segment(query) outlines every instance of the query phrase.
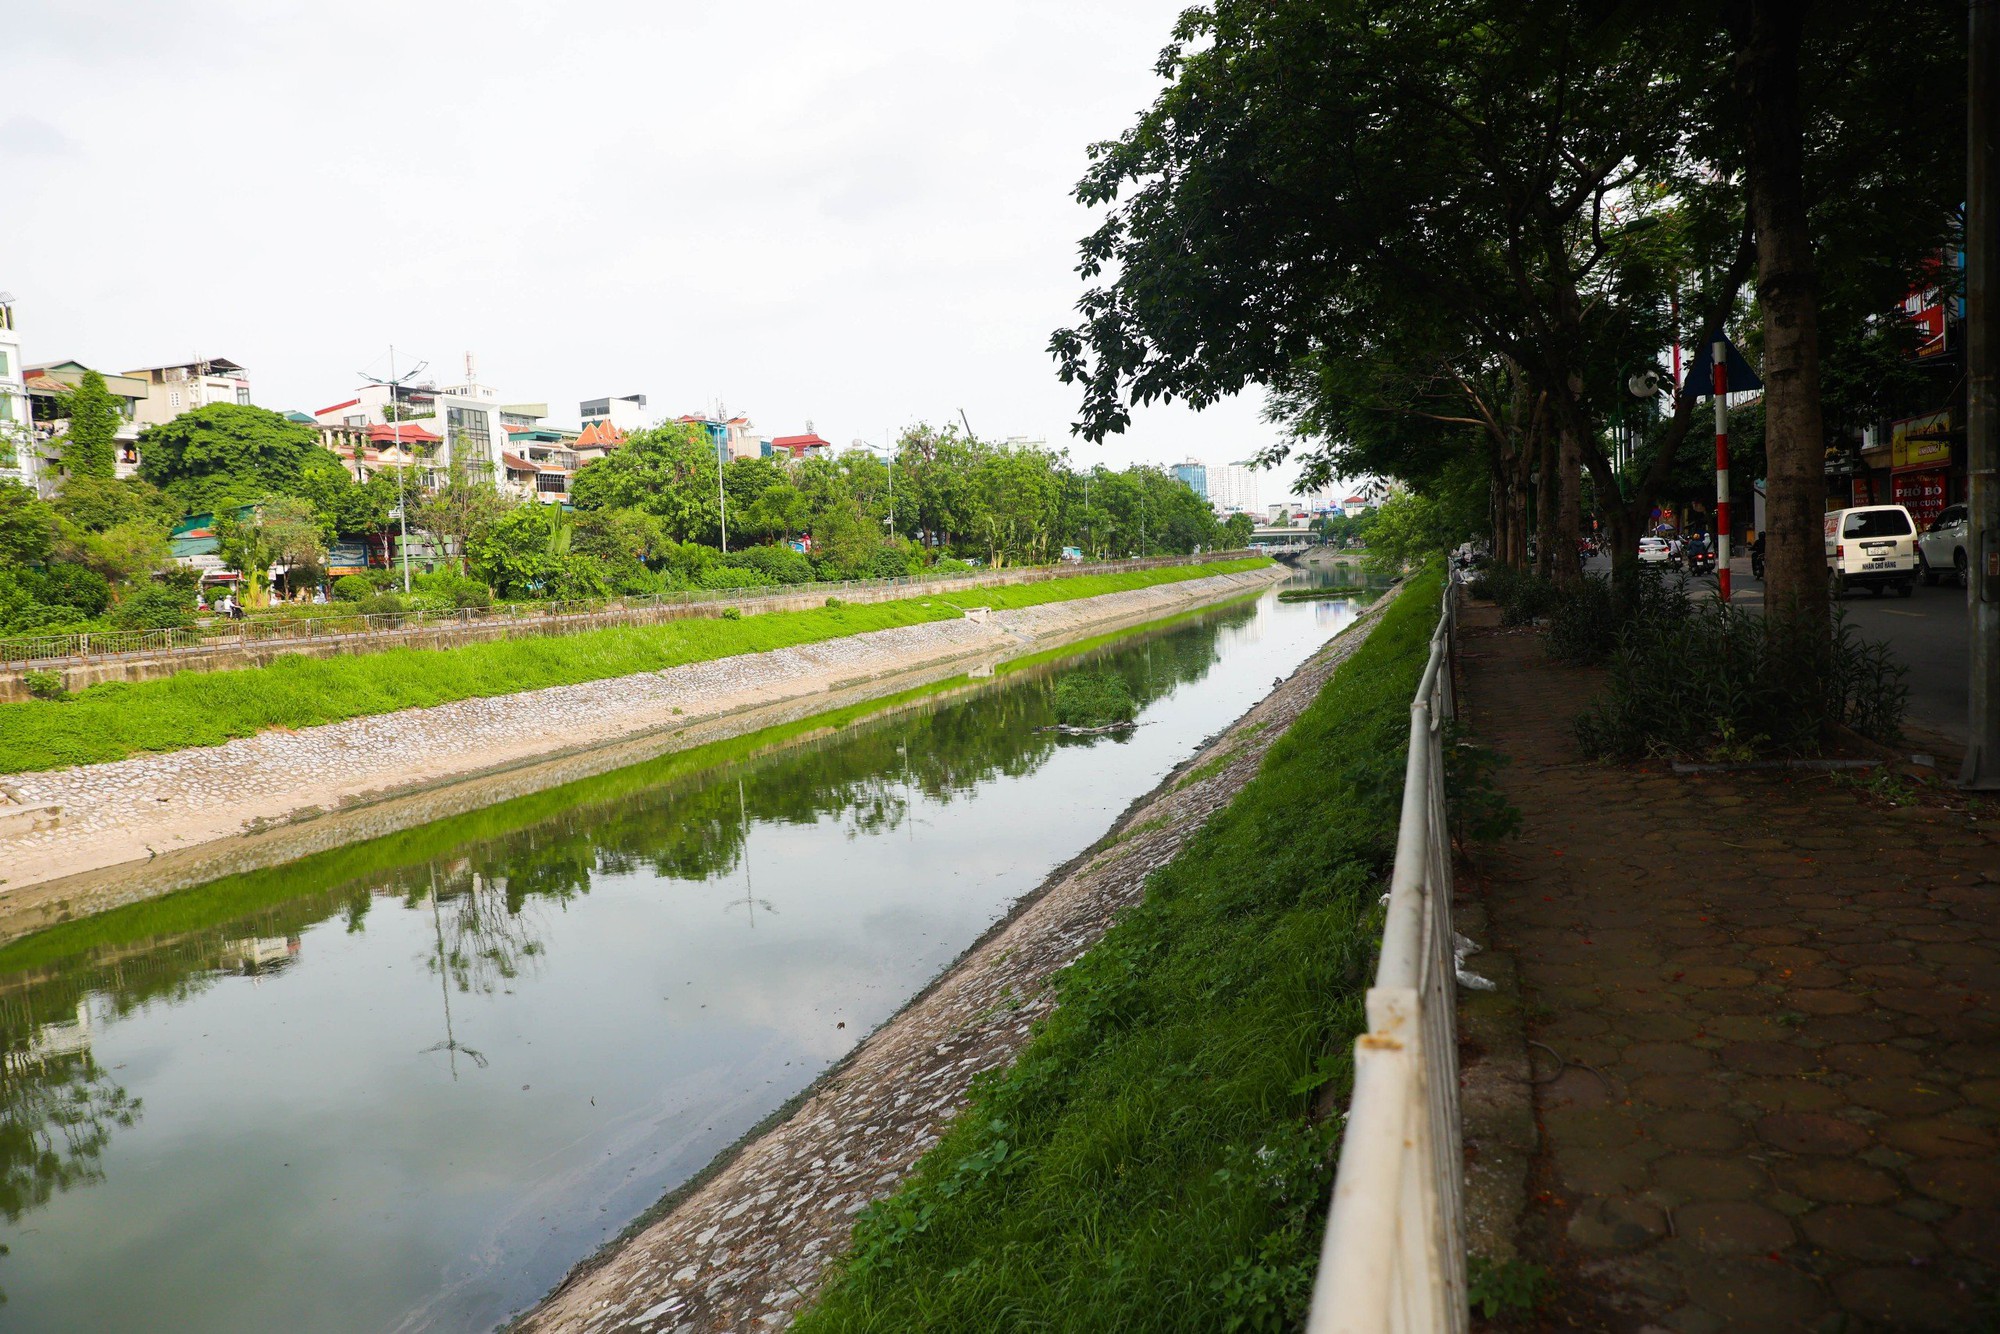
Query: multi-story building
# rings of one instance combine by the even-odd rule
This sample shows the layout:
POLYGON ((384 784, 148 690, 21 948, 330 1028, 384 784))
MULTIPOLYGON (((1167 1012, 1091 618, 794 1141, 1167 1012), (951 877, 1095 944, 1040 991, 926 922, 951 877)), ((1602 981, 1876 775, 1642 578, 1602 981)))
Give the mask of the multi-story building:
POLYGON ((225 358, 209 358, 174 364, 142 367, 125 372, 128 377, 146 382, 150 393, 137 403, 135 419, 140 427, 169 421, 185 412, 219 403, 248 405, 252 402, 249 380, 243 367, 225 358))
POLYGON ((40 457, 34 446, 31 408, 25 384, 20 341, 11 294, 0 293, 0 477, 39 490, 40 457))
POLYGON ((769 442, 772 455, 785 454, 795 459, 819 456, 831 449, 831 443, 809 429, 806 434, 774 437, 769 442))
MULTIPOLYGON (((23 371, 23 383, 30 401, 32 438, 28 447, 36 453, 37 488, 45 494, 53 493, 63 475, 54 442, 68 430, 70 396, 92 369, 75 360, 30 364, 23 371)), ((139 405, 150 396, 150 384, 142 378, 100 372, 109 393, 118 401, 122 420, 115 436, 115 475, 122 479, 136 475, 138 465, 139 405)))
POLYGON ((609 423, 622 433, 642 429, 651 424, 652 420, 647 411, 647 397, 643 394, 632 394, 621 396, 610 396, 584 401, 579 404, 579 417, 583 424, 609 423))
POLYGON ((509 437, 502 422, 503 410, 492 390, 475 382, 444 389, 431 385, 363 385, 352 397, 314 412, 320 426, 357 428, 398 423, 413 425, 440 442, 427 457, 419 444, 414 462, 428 485, 434 485, 454 463, 498 481, 502 471, 501 455, 509 437))
POLYGON ((1257 479, 1254 470, 1246 463, 1238 462, 1207 467, 1208 498, 1213 508, 1219 513, 1250 512, 1254 514, 1259 508, 1257 496, 1257 479))
POLYGON ((625 434, 608 421, 588 422, 574 440, 573 447, 579 467, 602 458, 625 442, 625 434))
POLYGON ((1191 458, 1181 463, 1173 465, 1170 470, 1173 476, 1205 500, 1209 498, 1208 468, 1203 464, 1191 458))

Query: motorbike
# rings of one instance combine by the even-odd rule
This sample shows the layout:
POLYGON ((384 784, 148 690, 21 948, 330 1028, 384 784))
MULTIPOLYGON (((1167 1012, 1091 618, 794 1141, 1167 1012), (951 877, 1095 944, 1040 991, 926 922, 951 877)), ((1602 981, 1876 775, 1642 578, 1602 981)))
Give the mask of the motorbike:
POLYGON ((1684 550, 1684 560, 1687 571, 1692 575, 1713 574, 1716 568, 1717 559, 1714 549, 1705 543, 1695 544, 1690 543, 1684 550))
POLYGON ((1753 576, 1761 581, 1764 577, 1764 553, 1758 546, 1753 545, 1751 552, 1751 564, 1753 576))

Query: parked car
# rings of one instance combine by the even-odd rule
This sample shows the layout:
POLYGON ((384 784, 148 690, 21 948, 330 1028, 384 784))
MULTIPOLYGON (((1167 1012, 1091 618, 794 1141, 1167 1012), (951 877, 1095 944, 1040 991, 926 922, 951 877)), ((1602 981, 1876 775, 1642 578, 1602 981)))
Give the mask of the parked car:
POLYGON ((1643 564, 1668 564, 1672 558, 1669 545, 1664 539, 1657 537, 1645 537, 1639 541, 1638 560, 1643 564))
POLYGON ((1827 513, 1824 523, 1825 545, 1830 595, 1837 598, 1851 587, 1870 587, 1879 595, 1893 587, 1902 598, 1912 596, 1918 572, 1916 526, 1907 508, 1899 505, 1850 508, 1827 513))
POLYGON ((1925 584, 1935 585, 1948 576, 1954 578, 1961 588, 1969 582, 1969 561, 1967 550, 1969 526, 1967 505, 1947 506, 1917 539, 1919 567, 1925 584))

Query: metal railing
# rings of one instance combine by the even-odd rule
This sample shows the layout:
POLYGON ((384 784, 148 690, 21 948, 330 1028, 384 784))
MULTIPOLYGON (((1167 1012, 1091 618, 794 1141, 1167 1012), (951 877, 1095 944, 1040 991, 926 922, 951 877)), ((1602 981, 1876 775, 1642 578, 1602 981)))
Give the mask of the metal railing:
POLYGON ((1454 716, 1455 587, 1447 580, 1442 611, 1411 712, 1410 742, 1396 851, 1378 970, 1366 997, 1367 1032, 1356 1041, 1352 1092, 1307 1329, 1310 1334, 1463 1334, 1469 1325, 1463 1204, 1464 1182, 1455 1027, 1456 957, 1451 911, 1452 863, 1445 793, 1443 727, 1454 716))
POLYGON ((445 631, 490 625, 511 627, 521 632, 559 634, 608 626, 647 624, 683 616, 690 607, 725 605, 747 607, 775 599, 878 595, 918 587, 971 587, 1000 582, 1036 582, 1043 579, 1222 561, 1258 554, 1246 550, 1073 565, 984 569, 934 575, 722 589, 691 589, 662 594, 598 599, 493 604, 485 607, 362 613, 337 603, 232 620, 217 619, 186 628, 89 632, 0 640, 0 668, 198 653, 290 643, 303 645, 380 637, 383 647, 445 631))

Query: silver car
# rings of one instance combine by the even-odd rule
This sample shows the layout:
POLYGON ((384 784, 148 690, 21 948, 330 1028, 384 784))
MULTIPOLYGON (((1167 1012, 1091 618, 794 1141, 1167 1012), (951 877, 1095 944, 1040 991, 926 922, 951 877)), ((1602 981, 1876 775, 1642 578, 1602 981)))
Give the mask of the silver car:
POLYGON ((1965 587, 1969 580, 1968 535, 1968 510, 1965 504, 1957 504, 1945 508, 1917 538, 1919 564, 1923 580, 1928 585, 1935 585, 1949 576, 1961 587, 1965 587))

